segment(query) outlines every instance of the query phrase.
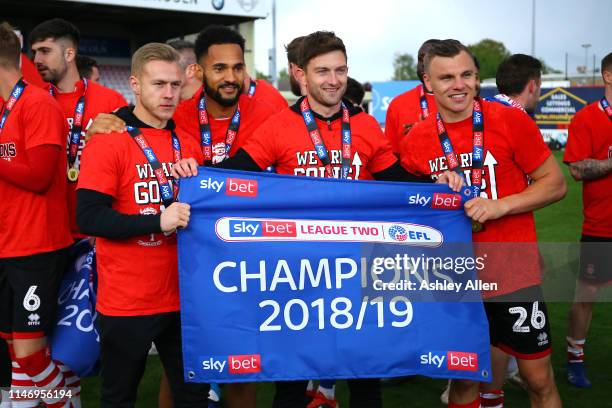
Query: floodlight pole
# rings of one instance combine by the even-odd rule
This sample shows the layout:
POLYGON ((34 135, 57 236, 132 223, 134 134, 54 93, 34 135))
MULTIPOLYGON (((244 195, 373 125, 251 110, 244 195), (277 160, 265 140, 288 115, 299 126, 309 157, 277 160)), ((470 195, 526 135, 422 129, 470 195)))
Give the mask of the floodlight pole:
POLYGON ((270 65, 270 69, 271 71, 270 75, 272 82, 275 87, 278 87, 278 76, 276 60, 277 52, 277 41, 276 18, 276 0, 272 0, 272 26, 273 36, 272 43, 273 41, 271 52, 270 59, 271 57, 270 65))
POLYGON ((536 21, 536 0, 532 0, 532 23, 531 44, 531 56, 535 57, 535 41, 536 21))

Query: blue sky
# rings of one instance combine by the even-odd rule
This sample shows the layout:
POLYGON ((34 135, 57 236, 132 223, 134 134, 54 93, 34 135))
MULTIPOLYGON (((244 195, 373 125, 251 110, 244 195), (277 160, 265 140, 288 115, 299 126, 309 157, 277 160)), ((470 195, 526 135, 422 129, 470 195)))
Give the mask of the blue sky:
MULTIPOLYGON (((393 55, 398 52, 407 52, 415 55, 421 43, 429 38, 455 38, 467 44, 475 43, 484 38, 491 38, 503 42, 512 53, 531 53, 531 20, 532 0, 501 1, 497 0, 430 0, 424 1, 402 0, 277 0, 277 65, 279 70, 287 65, 283 45, 295 37, 319 30, 332 30, 343 39, 347 47, 351 76, 361 81, 376 81, 391 79, 393 55)), ((603 56, 612 51, 612 36, 610 30, 612 15, 612 0, 536 0, 536 56, 555 68, 563 70, 565 65, 565 52, 569 54, 569 72, 576 72, 576 65, 584 65, 585 51, 581 44, 592 44, 588 51, 589 70, 595 53, 598 66, 603 56)), ((270 18, 255 22, 256 52, 256 69, 268 73, 268 51, 272 43, 272 24, 270 18)))

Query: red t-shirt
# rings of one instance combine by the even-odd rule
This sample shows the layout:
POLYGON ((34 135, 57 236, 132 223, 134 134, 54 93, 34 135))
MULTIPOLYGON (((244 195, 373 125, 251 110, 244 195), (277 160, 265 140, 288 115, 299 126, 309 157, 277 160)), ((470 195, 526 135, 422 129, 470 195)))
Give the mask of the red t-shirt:
MULTIPOLYGON (((387 111, 385 126, 385 135, 389 138, 394 152, 399 154, 399 148, 400 142, 408 133, 413 126, 424 119, 420 104, 420 91, 422 85, 421 85, 397 96, 391 101, 387 111)), ((428 104, 429 116, 435 116, 437 112, 437 107, 433 94, 425 93, 426 99, 428 104)))
MULTIPOLYGON (((243 148, 262 169, 274 165, 278 174, 318 177, 325 177, 325 168, 318 158, 301 113, 295 112, 295 106, 299 106, 300 99, 296 105, 275 115, 259 128, 243 148)), ((352 164, 349 179, 372 180, 372 174, 387 169, 397 161, 376 120, 366 113, 361 111, 350 116, 350 122, 352 142, 352 164)), ((339 113, 337 118, 329 122, 316 118, 316 122, 326 147, 328 149, 335 176, 340 175, 342 156, 341 128, 342 120, 339 113)))
MULTIPOLYGON (((494 102, 483 101, 485 155, 483 167, 482 197, 496 199, 519 193, 528 188, 527 175, 537 169, 551 154, 534 122, 522 111, 494 102)), ((498 284, 498 290, 483 293, 485 297, 497 296, 541 283, 541 277, 537 247, 527 243, 535 243, 537 239, 533 212, 511 215, 485 223, 483 231, 473 234, 473 241, 477 243, 518 243, 499 245, 474 245, 478 253, 486 252, 488 256, 485 269, 480 274, 480 279, 498 284)), ((438 138, 435 116, 431 116, 411 129, 410 138, 404 138, 400 145, 401 164, 409 171, 415 174, 435 178, 449 168, 438 138)), ((457 154, 467 179, 470 183, 471 160, 473 147, 472 136, 472 116, 462 121, 445 124, 454 150, 457 154)))
POLYGON ((49 85, 42 78, 33 62, 23 53, 21 55, 21 70, 24 80, 29 83, 37 86, 43 88, 47 87, 49 85))
MULTIPOLYGON (((599 102, 594 102, 579 111, 572 120, 569 127, 569 134, 563 162, 568 163, 580 161, 588 158, 600 160, 612 159, 612 121, 601 108, 599 102)), ((583 181, 583 211, 584 215, 583 234, 601 237, 612 237, 612 173, 597 179, 583 181)))
MULTIPOLYGON (((274 114, 274 110, 269 104, 260 102, 256 99, 244 94, 240 96, 239 103, 240 113, 241 119, 237 137, 230 150, 229 156, 233 156, 245 143, 259 126, 274 114)), ((177 127, 181 129, 187 134, 192 136, 200 147, 201 143, 199 125, 199 120, 198 105, 202 87, 192 97, 180 103, 173 117, 177 127)), ((219 119, 208 115, 212 134, 213 163, 217 163, 223 160, 223 153, 225 149, 226 132, 231 121, 231 117, 219 119)))
MULTIPOLYGON (((85 136, 86 131, 91 125, 96 116, 100 113, 109 113, 128 104, 123 96, 117 92, 92 81, 88 81, 87 91, 85 97, 85 109, 82 121, 82 135, 75 163, 75 168, 80 169, 82 151, 85 145, 85 136)), ((66 93, 60 93, 56 90, 54 96, 62 108, 69 127, 71 130, 76 106, 79 99, 82 95, 84 90, 84 82, 81 80, 76 83, 76 88, 74 92, 66 93)), ((70 228, 74 238, 81 238, 85 237, 79 231, 76 221, 76 189, 77 183, 68 181, 68 186, 66 198, 70 217, 70 228)), ((66 146, 68 151, 70 139, 70 133, 68 130, 66 138, 66 146)), ((47 85, 47 88, 52 85, 47 85)))
MULTIPOLYGON (((69 246, 72 242, 69 230, 68 213, 65 200, 66 188, 66 158, 62 155, 56 166, 52 183, 46 193, 38 194, 24 190, 0 180, 0 196, 2 200, 0 207, 0 258, 24 256, 57 250, 69 246)), ((0 134, 0 158, 17 163, 25 160, 27 150, 38 146, 47 145, 63 146, 66 128, 61 109, 46 91, 33 85, 28 85, 10 113, 0 134)))
POLYGON ((288 107, 288 103, 284 97, 281 94, 273 85, 262 79, 259 79, 255 81, 256 83, 256 90, 253 96, 254 99, 263 101, 269 105, 275 112, 279 112, 283 110, 288 107))
MULTIPOLYGON (((148 315, 179 310, 178 268, 176 234, 157 233, 120 240, 101 238, 96 240, 99 281, 98 288, 97 309, 105 315, 118 316, 148 315)), ((78 188, 94 190, 113 197, 112 208, 121 213, 150 215, 159 213, 163 205, 157 181, 142 150, 127 132, 95 135, 88 143, 84 150, 78 188)), ((170 130, 143 128, 142 132, 161 164, 168 179, 173 180, 169 172, 174 161, 170 130)), ((182 158, 195 157, 201 164, 202 156, 192 139, 177 129, 177 133, 181 146, 182 158)))

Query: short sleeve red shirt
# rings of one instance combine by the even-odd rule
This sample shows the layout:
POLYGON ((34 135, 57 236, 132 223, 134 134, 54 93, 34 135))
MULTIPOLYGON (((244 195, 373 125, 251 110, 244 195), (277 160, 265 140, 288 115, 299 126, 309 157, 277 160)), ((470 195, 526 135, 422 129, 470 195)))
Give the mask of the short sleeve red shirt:
MULTIPOLYGON (((483 109, 485 133, 484 142, 485 152, 483 170, 483 180, 481 196, 494 200, 522 192, 528 186, 527 175, 537 169, 551 154, 534 122, 522 111, 494 102, 483 101, 483 109)), ((401 163, 409 172, 434 178, 449 168, 438 138, 435 115, 416 125, 410 132, 410 137, 403 139, 400 148, 401 163)), ((489 258, 488 267, 481 273, 480 278, 488 282, 498 282, 498 292, 483 293, 487 297, 509 293, 525 287, 539 284, 541 280, 537 248, 528 245, 522 248, 530 254, 519 254, 522 259, 520 268, 508 261, 509 252, 516 251, 521 247, 515 245, 505 247, 497 246, 498 259, 489 258), (505 264, 510 269, 503 269, 505 264)), ((532 243, 537 241, 534 218, 531 212, 506 216, 486 223, 484 230, 473 234, 473 241, 477 243, 532 243)), ((445 124, 454 150, 457 154, 467 180, 470 181, 473 142, 472 137, 472 117, 459 122, 445 124)), ((495 245, 486 247, 494 250, 495 245)))
POLYGON ((39 73, 34 64, 23 52, 21 55, 21 70, 24 80, 30 84, 43 88, 46 88, 48 85, 42 78, 39 73))
MULTIPOLYGON (((590 159, 603 160, 612 158, 612 121, 602 109, 599 102, 594 102, 579 111, 570 123, 568 140, 563 161, 569 163, 590 159)), ((601 237, 612 237, 612 173, 597 179, 583 181, 583 211, 584 215, 583 234, 601 237)))
MULTIPOLYGON (((420 104, 420 91, 422 84, 415 88, 397 96, 391 101, 387 111, 385 126, 385 134, 390 141, 394 152, 399 154, 399 145, 401 140, 406 137, 411 128, 417 123, 425 119, 420 104)), ((425 93, 428 106, 429 116, 435 116, 437 112, 437 107, 433 94, 425 93)))
MULTIPOLYGON (((240 150, 258 127, 274 114, 274 110, 269 104, 260 102, 256 99, 247 97, 249 95, 241 95, 239 101, 239 105, 241 116, 240 126, 238 131, 238 135, 229 152, 230 157, 240 150)), ((202 89, 201 87, 192 97, 180 103, 173 117, 177 127, 190 136, 200 145, 201 143, 199 126, 198 105, 202 89)), ((217 163, 223 160, 225 148, 226 133, 232 117, 224 118, 214 118, 209 114, 210 125, 212 134, 213 163, 217 163)))
MULTIPOLYGON (((98 288, 97 309, 105 315, 120 316, 148 315, 179 310, 178 268, 176 234, 155 233, 121 240, 96 238, 99 283, 98 288)), ((163 205, 157 181, 143 152, 127 132, 104 135, 95 135, 84 149, 82 166, 77 188, 97 191, 113 197, 112 208, 123 214, 153 215, 161 212, 163 205)), ((174 161, 170 130, 143 128, 142 132, 163 167, 165 175, 172 181, 170 170, 174 161)), ((201 154, 192 139, 177 129, 183 158, 194 157, 201 163, 201 154)))
MULTIPOLYGON (((273 165, 279 174, 318 177, 325 177, 325 170, 316 153, 302 116, 292 108, 284 110, 272 117, 256 131, 254 136, 245 144, 244 149, 260 168, 264 169, 273 165)), ((361 111, 350 117, 352 144, 352 157, 349 178, 361 180, 372 180, 372 174, 387 169, 397 161, 377 122, 372 116, 361 111)), ((340 174, 342 157, 341 118, 330 121, 326 121, 316 118, 317 125, 329 154, 335 177, 340 174)))
POLYGON ((288 107, 288 104, 284 97, 280 93, 280 92, 269 83, 263 79, 259 79, 255 81, 256 83, 256 90, 253 96, 254 99, 263 101, 271 106, 274 112, 279 112, 283 110, 288 107))
MULTIPOLYGON (((52 183, 44 194, 38 194, 24 190, 0 180, 0 195, 2 202, 0 209, 0 258, 24 256, 57 250, 66 247, 72 243, 69 231, 68 213, 65 200, 66 188, 66 160, 62 154, 62 159, 57 162, 52 183)), ((47 92, 33 85, 28 85, 10 113, 0 134, 0 159, 18 163, 25 160, 28 149, 44 145, 64 146, 66 129, 65 122, 60 108, 47 92)))
MULTIPOLYGON (((82 136, 76 158, 75 167, 80 170, 82 151, 85 145, 85 140, 84 136, 87 130, 91 125, 96 116, 100 113, 109 113, 128 104, 123 96, 117 92, 92 81, 88 81, 87 91, 85 95, 85 109, 83 119, 83 125, 82 136)), ((60 105, 70 129, 72 128, 75 110, 79 98, 83 95, 84 89, 84 84, 82 80, 77 82, 75 92, 63 93, 55 92, 54 96, 60 105)), ((70 228, 75 239, 84 237, 79 232, 76 222, 76 189, 77 183, 68 181, 68 186, 66 198, 67 200, 70 218, 70 228)), ((71 134, 67 131, 66 140, 67 152, 71 134)))

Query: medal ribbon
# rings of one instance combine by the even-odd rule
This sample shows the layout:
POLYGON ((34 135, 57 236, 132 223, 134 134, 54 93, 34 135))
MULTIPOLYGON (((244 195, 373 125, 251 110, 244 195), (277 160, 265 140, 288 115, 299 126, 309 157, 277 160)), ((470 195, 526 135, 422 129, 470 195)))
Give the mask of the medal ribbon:
POLYGON ((427 101, 426 96, 424 91, 424 87, 423 85, 419 85, 419 96, 420 106, 422 113, 423 119, 426 119, 429 115, 429 110, 427 101))
MULTIPOLYGON (((205 165, 210 165, 212 162, 212 134, 209 117, 206 108, 206 98, 205 93, 203 90, 199 98, 198 109, 198 115, 202 149, 205 165)), ((225 141, 225 151, 223 160, 228 157, 233 144, 237 137, 240 125, 240 108, 237 106, 227 130, 225 141)), ((255 88, 253 86, 253 93, 255 88)))
MULTIPOLYGON (((79 98, 75 107, 72 126, 70 132, 68 155, 68 168, 73 168, 76 160, 82 136, 82 130, 85 107, 85 98, 88 86, 88 82, 87 79, 83 79, 84 89, 82 94, 79 98)), ((51 96, 55 96, 55 91, 52 85, 49 89, 51 96)))
POLYGON ((611 121, 612 119, 612 108, 607 100, 604 95, 604 97, 600 100, 600 103, 604 111, 608 116, 611 121))
MULTIPOLYGON (((484 153, 484 118, 482 112, 482 107, 480 99, 476 98, 473 103, 473 112, 472 116, 473 130, 473 148, 471 172, 471 188, 473 198, 479 197, 482 186, 482 180, 484 153)), ((440 112, 437 115, 437 129, 440 143, 448 164, 449 169, 459 174, 464 177, 459 164, 459 159, 453 147, 441 117, 440 112)))
POLYGON ((11 111, 15 105, 22 95, 24 90, 28 84, 21 77, 20 79, 13 88, 9 97, 8 101, 4 104, 3 108, 3 112, 0 121, 0 134, 3 129, 7 119, 11 111))
MULTIPOLYGON (((300 104, 300 109, 307 129, 319 159, 324 166, 326 171, 326 177, 334 178, 329 153, 324 143, 317 125, 312 111, 308 102, 308 98, 304 97, 300 104)), ((340 177, 342 179, 348 179, 351 163, 351 141, 350 116, 348 109, 343 101, 341 104, 342 110, 342 124, 341 128, 342 144, 342 167, 340 177)))
POLYGON ((250 80, 250 83, 248 92, 248 96, 252 98, 254 95, 256 91, 256 81, 254 80, 250 80))
MULTIPOLYGON (((171 188, 169 181, 164 172, 161 164, 157 158, 153 150, 139 128, 127 126, 127 131, 136 143, 141 149, 152 168, 158 183, 163 203, 166 208, 170 206, 175 200, 178 195, 179 185, 178 180, 175 179, 171 188)), ((182 159, 180 142, 174 131, 172 131, 172 144, 174 161, 176 162, 182 159)))

